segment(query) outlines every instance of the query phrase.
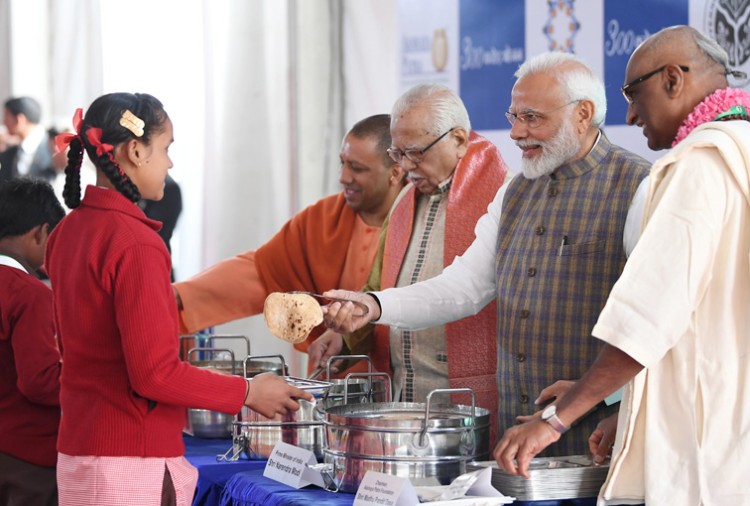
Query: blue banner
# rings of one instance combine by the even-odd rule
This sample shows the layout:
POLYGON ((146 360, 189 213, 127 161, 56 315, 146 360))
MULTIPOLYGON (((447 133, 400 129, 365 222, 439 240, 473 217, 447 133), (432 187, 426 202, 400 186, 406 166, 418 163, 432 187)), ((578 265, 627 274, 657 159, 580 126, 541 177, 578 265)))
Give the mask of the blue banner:
POLYGON ((513 74, 525 58, 525 2, 521 0, 505 0, 500 4, 495 0, 460 0, 459 55, 459 74, 460 92, 469 113, 474 130, 493 130, 509 128, 504 115, 510 103, 511 91, 515 81, 513 74))
MULTIPOLYGON (((665 27, 682 24, 688 24, 688 0, 631 0, 627 1, 604 1, 604 79, 606 87, 608 110, 606 121, 607 125, 620 125, 625 124, 627 105, 619 89, 624 83, 626 67, 630 56, 638 45, 647 37, 665 27)), ((668 62, 679 64, 680 62, 668 62)))

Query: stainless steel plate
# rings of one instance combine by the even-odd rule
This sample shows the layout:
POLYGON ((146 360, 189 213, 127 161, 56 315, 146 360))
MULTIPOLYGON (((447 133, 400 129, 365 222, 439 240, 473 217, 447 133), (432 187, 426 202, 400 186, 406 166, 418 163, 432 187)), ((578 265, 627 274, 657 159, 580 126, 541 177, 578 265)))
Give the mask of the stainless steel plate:
POLYGON ((500 469, 495 461, 482 461, 467 463, 466 470, 471 471, 488 467, 492 468, 492 485, 503 494, 514 497, 518 500, 529 501, 567 499, 586 498, 597 497, 600 489, 604 482, 609 470, 609 464, 594 466, 589 457, 584 455, 548 457, 533 459, 529 467, 529 479, 508 473, 500 469))

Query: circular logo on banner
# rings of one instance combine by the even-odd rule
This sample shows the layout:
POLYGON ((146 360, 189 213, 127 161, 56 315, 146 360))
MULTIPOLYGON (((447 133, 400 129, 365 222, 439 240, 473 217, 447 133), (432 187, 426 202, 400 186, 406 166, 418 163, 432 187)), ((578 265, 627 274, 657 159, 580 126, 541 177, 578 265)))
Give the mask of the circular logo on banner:
POLYGON ((705 21, 705 30, 709 36, 719 43, 728 53, 730 66, 735 69, 748 70, 745 66, 750 58, 750 0, 708 0, 705 21))
POLYGON ((575 15, 575 0, 548 0, 548 18, 546 23, 543 28, 543 31, 548 40, 548 50, 553 51, 560 50, 568 52, 574 52, 574 37, 580 29, 580 24, 575 15))

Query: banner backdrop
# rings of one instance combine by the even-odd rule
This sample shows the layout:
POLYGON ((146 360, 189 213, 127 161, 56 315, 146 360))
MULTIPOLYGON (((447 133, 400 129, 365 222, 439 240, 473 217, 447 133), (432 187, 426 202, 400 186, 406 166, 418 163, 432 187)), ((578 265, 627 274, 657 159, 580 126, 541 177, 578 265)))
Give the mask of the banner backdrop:
POLYGON ((750 72, 750 0, 485 0, 398 0, 399 93, 420 82, 440 82, 458 91, 466 105, 474 128, 497 144, 512 170, 516 173, 521 153, 509 138, 509 125, 503 114, 508 109, 516 69, 527 58, 548 50, 561 50, 575 53, 587 62, 605 81, 608 111, 604 129, 610 140, 653 161, 660 155, 648 149, 640 128, 625 125, 626 104, 620 92, 628 59, 641 41, 662 28, 678 24, 689 24, 719 42, 729 53, 732 67, 750 72))

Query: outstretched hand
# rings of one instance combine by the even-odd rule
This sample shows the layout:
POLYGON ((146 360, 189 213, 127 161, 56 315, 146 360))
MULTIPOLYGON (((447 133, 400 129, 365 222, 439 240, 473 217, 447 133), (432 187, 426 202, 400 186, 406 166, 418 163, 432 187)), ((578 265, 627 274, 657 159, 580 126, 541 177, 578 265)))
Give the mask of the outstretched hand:
POLYGON ((269 372, 255 376, 251 380, 244 404, 267 418, 274 418, 277 414, 283 415, 290 411, 297 411, 300 407, 298 399, 313 400, 313 396, 308 392, 292 385, 278 375, 269 372))
POLYGON ((540 419, 536 419, 521 425, 514 426, 506 430, 502 438, 494 450, 493 455, 497 462, 499 467, 507 472, 529 478, 528 468, 533 457, 560 438, 560 434, 551 426, 540 419))
POLYGON ((326 325, 332 330, 341 334, 347 334, 357 330, 372 321, 380 318, 380 307, 371 295, 361 292, 342 290, 330 290, 323 293, 324 296, 334 299, 344 299, 351 302, 339 301, 335 300, 329 304, 323 307, 324 319, 326 325), (366 306, 367 312, 363 311, 366 306))
POLYGON ((618 414, 616 413, 600 421, 596 428, 589 438, 589 448, 593 456, 593 460, 595 464, 602 464, 607 458, 611 456, 611 452, 614 444, 617 428, 618 414))
MULTIPOLYGON (((330 329, 328 329, 308 346, 307 352, 309 357, 309 360, 313 367, 320 367, 327 368, 328 360, 334 356, 340 355, 343 348, 343 339, 341 334, 337 333, 330 329)), ((331 372, 338 372, 338 367, 342 361, 337 361, 332 365, 331 372)))

